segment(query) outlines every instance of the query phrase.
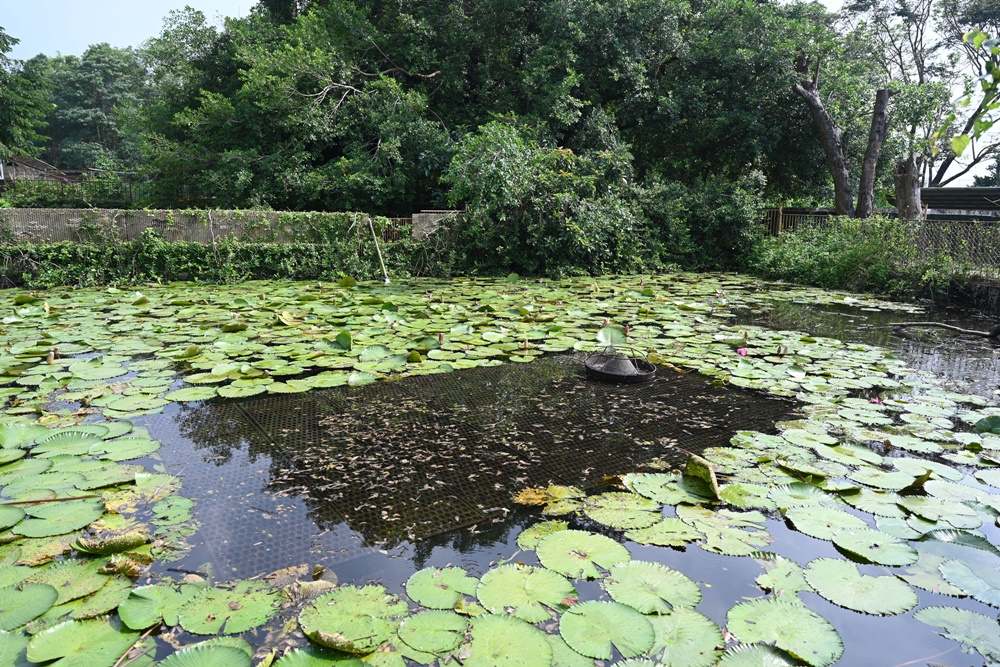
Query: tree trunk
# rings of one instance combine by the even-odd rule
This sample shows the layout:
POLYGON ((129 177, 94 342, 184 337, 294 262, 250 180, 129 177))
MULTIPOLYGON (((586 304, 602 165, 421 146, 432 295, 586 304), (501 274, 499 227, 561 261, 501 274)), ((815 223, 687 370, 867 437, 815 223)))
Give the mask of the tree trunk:
POLYGON ((919 219, 922 215, 921 191, 920 182, 923 157, 911 154, 908 158, 898 163, 893 173, 897 211, 900 220, 912 220, 919 219))
POLYGON ((825 153, 827 165, 834 182, 835 209, 838 215, 849 216, 853 215, 853 193, 842 141, 842 131, 833 121, 816 91, 814 82, 807 80, 793 86, 794 90, 806 103, 821 138, 825 153))
POLYGON ((854 217, 861 218, 871 217, 874 209, 874 189, 877 165, 883 143, 886 137, 888 129, 888 108, 890 99, 894 92, 886 89, 878 89, 876 95, 868 143, 864 154, 858 192, 858 202, 854 217))

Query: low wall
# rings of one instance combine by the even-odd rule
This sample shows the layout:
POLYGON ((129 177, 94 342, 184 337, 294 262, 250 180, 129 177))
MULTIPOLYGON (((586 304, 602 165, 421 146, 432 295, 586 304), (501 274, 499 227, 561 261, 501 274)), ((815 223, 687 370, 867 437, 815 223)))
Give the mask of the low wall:
MULTIPOLYGON (((269 211, 173 210, 58 209, 0 209, 0 241, 7 243, 55 243, 68 241, 84 243, 102 243, 138 240, 146 229, 157 229, 168 241, 183 241, 211 244, 223 239, 264 242, 323 242, 325 235, 355 233, 368 227, 369 215, 361 213, 294 213, 269 211)), ((376 231, 387 240, 395 240, 410 233, 410 219, 372 218, 376 231)))

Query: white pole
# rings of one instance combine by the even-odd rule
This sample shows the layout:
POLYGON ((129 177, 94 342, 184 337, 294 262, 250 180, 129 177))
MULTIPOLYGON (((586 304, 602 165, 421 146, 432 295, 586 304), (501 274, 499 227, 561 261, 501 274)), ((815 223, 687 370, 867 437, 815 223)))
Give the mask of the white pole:
POLYGON ((385 278, 385 284, 389 284, 391 283, 384 264, 383 258, 381 254, 377 236, 374 229, 371 217, 369 215, 368 220, 369 224, 382 270, 385 278))

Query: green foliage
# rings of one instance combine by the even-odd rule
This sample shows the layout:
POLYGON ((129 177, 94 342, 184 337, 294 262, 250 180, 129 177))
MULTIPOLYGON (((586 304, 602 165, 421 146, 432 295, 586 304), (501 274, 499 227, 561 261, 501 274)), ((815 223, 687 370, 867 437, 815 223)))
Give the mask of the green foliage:
POLYGON ((748 263, 751 271, 768 278, 777 278, 827 288, 872 292, 903 297, 936 292, 946 287, 951 276, 964 272, 965 263, 962 258, 942 255, 925 257, 914 240, 912 224, 889 218, 875 217, 864 220, 831 217, 826 224, 812 226, 760 240, 754 247, 748 263))
POLYGON ((638 210, 626 198, 622 182, 630 176, 628 153, 579 155, 568 149, 549 147, 530 137, 528 130, 507 122, 492 121, 462 140, 442 181, 451 186, 449 204, 466 208, 457 243, 458 261, 472 273, 496 274, 510 272, 555 275, 632 271, 659 264, 646 242, 649 233, 638 210))
POLYGON ((45 126, 45 117, 51 106, 47 100, 49 83, 35 68, 25 68, 21 62, 10 59, 7 55, 20 40, 8 35, 0 26, 0 159, 10 155, 28 154, 33 155, 39 153, 38 143, 45 138, 39 133, 45 126))

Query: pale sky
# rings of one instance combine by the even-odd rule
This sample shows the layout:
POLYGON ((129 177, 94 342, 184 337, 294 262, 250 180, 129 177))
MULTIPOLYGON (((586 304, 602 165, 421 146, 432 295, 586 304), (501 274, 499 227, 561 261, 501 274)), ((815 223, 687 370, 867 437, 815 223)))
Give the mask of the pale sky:
POLYGON ((163 19, 171 10, 182 9, 187 5, 204 12, 211 21, 220 23, 223 16, 241 17, 246 15, 257 0, 0 0, 0 24, 8 35, 21 40, 9 56, 24 61, 40 53, 48 55, 80 55, 92 44, 106 42, 116 47, 137 46, 147 39, 160 33, 163 19))

